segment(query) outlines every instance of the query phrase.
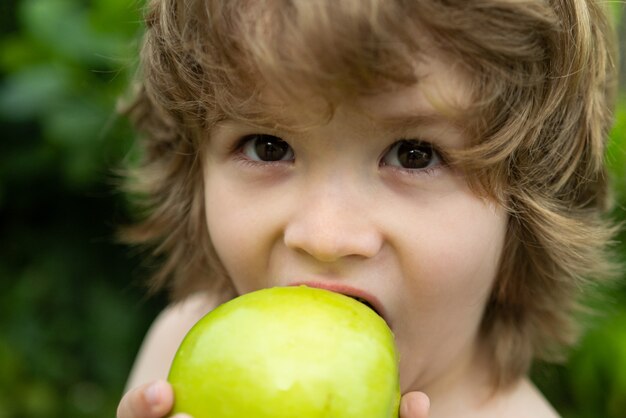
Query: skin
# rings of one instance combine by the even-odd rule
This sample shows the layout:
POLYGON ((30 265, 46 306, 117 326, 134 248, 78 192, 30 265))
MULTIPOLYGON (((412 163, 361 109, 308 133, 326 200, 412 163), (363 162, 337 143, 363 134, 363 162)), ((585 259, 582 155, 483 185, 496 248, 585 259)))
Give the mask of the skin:
MULTIPOLYGON (((471 192, 464 173, 445 161, 446 152, 469 146, 461 130, 443 118, 438 109, 448 104, 462 107, 469 96, 461 73, 444 60, 428 59, 419 64, 420 83, 410 87, 340 105, 331 121, 301 130, 263 130, 229 119, 216 126, 203 153, 207 223, 212 241, 237 295, 271 286, 285 286, 304 282, 322 287, 354 289, 376 299, 395 335, 400 355, 401 417, 554 417, 558 416, 527 380, 494 394, 489 379, 489 360, 484 358, 478 331, 484 309, 497 273, 508 221, 505 210, 471 192), (398 140, 420 140, 410 145, 414 151, 436 150, 420 160, 420 167, 406 166, 398 140), (268 141, 287 150, 279 161, 264 161, 267 148, 255 146, 268 141)), ((140 355, 128 387, 166 376, 170 361, 183 334, 200 316, 220 302, 218 297, 201 295, 168 311, 158 320, 140 355)), ((171 387, 162 381, 151 387, 142 386, 127 393, 121 403, 118 418, 161 417, 172 405, 171 387), (159 399, 158 406, 149 403, 149 399, 159 399)), ((301 123, 296 107, 285 105, 285 117, 301 123)))

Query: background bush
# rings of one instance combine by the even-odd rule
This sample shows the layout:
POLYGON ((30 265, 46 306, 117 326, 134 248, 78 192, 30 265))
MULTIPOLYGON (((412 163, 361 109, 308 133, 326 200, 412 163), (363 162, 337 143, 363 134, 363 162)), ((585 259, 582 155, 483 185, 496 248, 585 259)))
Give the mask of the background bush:
MULTIPOLYGON (((136 40, 140 30, 141 3, 124 0, 3 0, 0 4, 0 250, 0 418, 113 417, 129 370, 148 325, 165 303, 163 295, 147 299, 140 284, 145 272, 133 252, 115 242, 115 227, 131 218, 124 196, 116 192, 112 170, 132 154, 132 134, 126 122, 115 115, 115 100, 123 93, 136 60, 136 40)), ((607 314, 594 320, 591 330, 564 366, 537 365, 532 376, 565 418, 626 418, 626 287, 623 283, 607 292, 609 298, 598 302, 607 314)), ((613 133, 609 159, 616 178, 616 195, 620 203, 615 215, 625 220, 626 186, 626 98, 622 92, 618 121, 613 133)), ((624 8, 615 2, 616 20, 624 8)), ((626 260, 626 247, 621 243, 620 256, 626 260)))

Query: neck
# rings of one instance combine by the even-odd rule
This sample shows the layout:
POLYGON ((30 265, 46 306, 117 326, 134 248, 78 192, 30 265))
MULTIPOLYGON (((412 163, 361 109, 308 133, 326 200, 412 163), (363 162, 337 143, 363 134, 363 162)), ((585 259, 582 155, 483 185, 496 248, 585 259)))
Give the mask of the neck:
POLYGON ((431 399, 431 409, 429 417, 436 418, 463 416, 469 416, 471 411, 480 411, 488 405, 495 394, 489 361, 484 354, 485 350, 480 350, 480 343, 475 343, 471 350, 465 350, 466 355, 457 357, 452 363, 448 364, 446 371, 435 379, 421 386, 419 390, 425 392, 431 399))

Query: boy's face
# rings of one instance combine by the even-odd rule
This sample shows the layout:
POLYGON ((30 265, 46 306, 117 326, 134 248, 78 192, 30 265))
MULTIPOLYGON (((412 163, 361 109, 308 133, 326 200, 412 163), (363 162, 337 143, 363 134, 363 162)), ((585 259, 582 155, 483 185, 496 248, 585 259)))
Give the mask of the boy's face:
MULTIPOLYGON (((224 121, 213 130, 203 158, 208 226, 212 242, 238 293, 245 293, 265 287, 308 284, 368 299, 387 320, 396 337, 400 355, 401 384, 403 392, 412 389, 435 391, 447 379, 469 378, 478 341, 478 327, 497 272, 508 219, 503 209, 473 194, 462 171, 446 164, 445 151, 468 146, 463 134, 434 110, 432 103, 463 103, 467 98, 462 77, 446 64, 433 60, 419 65, 420 84, 363 100, 351 105, 339 106, 331 122, 300 132, 261 130, 233 121, 224 121)), ((299 116, 286 105, 287 116, 295 119, 299 116)))

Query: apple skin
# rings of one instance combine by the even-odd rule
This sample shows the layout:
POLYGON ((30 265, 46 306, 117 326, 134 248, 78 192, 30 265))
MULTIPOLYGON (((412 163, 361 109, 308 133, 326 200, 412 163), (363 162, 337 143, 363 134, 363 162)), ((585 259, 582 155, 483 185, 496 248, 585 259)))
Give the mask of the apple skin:
POLYGON ((349 297, 330 291, 303 286, 269 288, 242 295, 220 306, 202 318, 187 334, 177 352, 170 370, 168 380, 174 388, 175 402, 172 413, 184 412, 198 418, 397 418, 400 396, 398 373, 398 357, 392 332, 382 318, 365 305, 349 297))

